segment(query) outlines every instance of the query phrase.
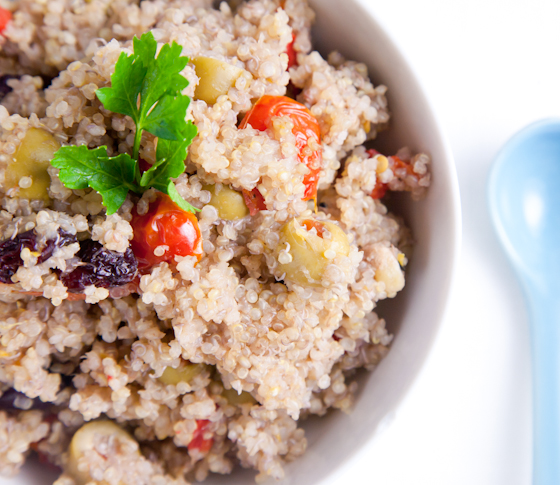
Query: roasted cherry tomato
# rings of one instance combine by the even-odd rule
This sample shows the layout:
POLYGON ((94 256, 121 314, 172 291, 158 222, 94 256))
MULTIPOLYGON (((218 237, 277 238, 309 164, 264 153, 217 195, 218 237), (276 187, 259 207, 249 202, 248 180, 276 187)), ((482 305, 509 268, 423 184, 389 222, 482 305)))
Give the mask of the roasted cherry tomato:
POLYGON ((325 227, 321 222, 311 219, 307 219, 309 220, 304 220, 302 221, 302 225, 306 226, 307 231, 311 231, 314 227, 319 237, 323 238, 323 235, 325 227))
MULTIPOLYGON (((406 176, 411 175, 415 177, 419 176, 414 172, 413 167, 410 163, 405 162, 396 156, 387 156, 388 162, 388 166, 393 172, 397 176, 397 171, 401 172, 404 169, 406 172, 406 176)), ((374 199, 380 199, 384 197, 388 189, 388 184, 383 183, 378 180, 375 186, 370 195, 374 199)), ((370 149, 365 152, 371 157, 373 157, 381 153, 374 149, 370 149)))
POLYGON ((297 54, 294 48, 294 44, 296 36, 293 33, 292 40, 288 45, 286 51, 287 56, 288 54, 288 70, 291 66, 292 67, 297 65, 297 54))
MULTIPOLYGON (((370 195, 374 199, 380 199, 384 197, 388 189, 387 185, 377 180, 375 186, 370 195)), ((382 153, 374 149, 369 149, 365 151, 369 156, 371 158, 382 153)))
POLYGON ((382 183, 378 181, 375 186, 370 195, 373 199, 380 199, 384 197, 385 196, 388 189, 387 185, 382 183))
MULTIPOLYGON (((240 125, 240 130, 250 124, 255 130, 264 131, 272 127, 272 117, 288 116, 294 124, 293 133, 296 138, 296 145, 299 151, 299 160, 307 166, 310 170, 303 180, 306 187, 303 200, 315 199, 317 191, 317 185, 322 164, 322 149, 320 145, 320 129, 317 120, 304 105, 288 97, 265 95, 260 98, 243 119, 240 125), (309 147, 311 141, 312 147, 309 147)), ((255 210, 252 215, 259 210, 255 210)))
POLYGON ((138 269, 145 270, 162 262, 174 262, 174 256, 187 256, 194 255, 200 260, 202 256, 202 239, 196 216, 183 210, 178 206, 165 194, 158 192, 156 200, 150 203, 148 212, 143 215, 139 215, 134 208, 131 224, 134 232, 131 248, 138 261, 138 269))
POLYGON ((6 26, 12 18, 12 15, 10 11, 4 8, 0 7, 0 33, 1 35, 6 26))
POLYGON ((266 210, 266 207, 263 196, 257 188, 255 188, 251 191, 243 190, 242 192, 245 204, 249 210, 250 215, 254 215, 261 210, 266 210))
POLYGON ((188 445, 188 451, 196 450, 204 454, 209 452, 213 444, 213 438, 205 439, 205 431, 207 427, 210 422, 209 420, 197 420, 197 427, 194 433, 191 441, 188 445))

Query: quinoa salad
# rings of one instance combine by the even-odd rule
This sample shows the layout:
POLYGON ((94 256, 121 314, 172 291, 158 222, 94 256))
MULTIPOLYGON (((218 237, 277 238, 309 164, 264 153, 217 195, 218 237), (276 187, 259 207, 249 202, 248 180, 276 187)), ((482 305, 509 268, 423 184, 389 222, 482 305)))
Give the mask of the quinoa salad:
POLYGON ((389 350, 392 336, 375 310, 378 301, 398 296, 403 287, 412 237, 400 218, 388 212, 385 197, 393 191, 407 191, 414 200, 422 198, 430 184, 429 155, 403 148, 394 154, 375 150, 377 133, 392 128, 385 86, 373 84, 364 65, 331 52, 326 59, 314 49, 310 31, 315 15, 305 0, 261 0, 213 2, 209 0, 0 0, 0 476, 15 476, 30 454, 61 473, 54 485, 186 484, 204 480, 210 473, 229 474, 238 466, 255 469, 257 482, 284 477, 284 464, 304 455, 307 444, 302 425, 307 417, 335 410, 351 412, 358 368, 373 369, 389 350))

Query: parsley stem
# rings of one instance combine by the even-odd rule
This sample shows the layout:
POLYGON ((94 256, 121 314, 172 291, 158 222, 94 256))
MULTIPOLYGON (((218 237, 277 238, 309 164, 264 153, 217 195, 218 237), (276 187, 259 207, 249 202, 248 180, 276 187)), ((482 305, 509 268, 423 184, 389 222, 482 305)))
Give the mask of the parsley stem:
POLYGON ((135 169, 135 178, 138 185, 140 185, 140 181, 141 177, 139 159, 139 151, 142 134, 142 130, 137 125, 137 129, 135 134, 133 150, 133 158, 137 161, 135 169))

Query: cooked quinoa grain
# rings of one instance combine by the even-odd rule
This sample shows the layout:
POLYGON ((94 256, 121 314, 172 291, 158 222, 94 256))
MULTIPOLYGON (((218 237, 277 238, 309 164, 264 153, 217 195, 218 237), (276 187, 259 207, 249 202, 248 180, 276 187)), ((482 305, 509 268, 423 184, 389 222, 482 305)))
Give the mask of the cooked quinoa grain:
MULTIPOLYGON (((215 4, 209 0, 51 0, 0 0, 0 8, 11 10, 12 18, 0 35, 0 172, 0 475, 15 475, 32 449, 63 471, 55 485, 79 485, 87 483, 185 485, 213 473, 228 474, 238 465, 256 469, 257 481, 284 476, 283 465, 305 453, 307 444, 302 423, 310 414, 323 415, 332 407, 350 413, 357 384, 352 378, 357 368, 373 369, 389 350, 392 337, 375 309, 379 300, 396 297, 404 285, 410 234, 399 218, 389 213, 382 198, 389 191, 408 191, 415 200, 423 197, 430 184, 430 156, 404 148, 394 155, 374 150, 377 133, 391 127, 385 86, 373 84, 364 65, 332 52, 326 59, 313 49, 310 30, 315 15, 304 0, 253 0, 215 4), (199 211, 184 211, 157 186, 138 194, 131 189, 116 212, 108 215, 101 195, 86 184, 69 189, 61 171, 49 163, 60 146, 106 147, 108 157, 135 153, 136 125, 132 118, 105 108, 97 90, 111 86, 119 56, 136 54, 132 39, 150 31, 159 49, 174 42, 190 60, 180 73, 189 83, 181 94, 192 98, 185 116, 197 129, 181 174, 172 181, 178 195, 199 211)), ((158 166, 161 139, 144 130, 135 161, 144 172, 158 166)))

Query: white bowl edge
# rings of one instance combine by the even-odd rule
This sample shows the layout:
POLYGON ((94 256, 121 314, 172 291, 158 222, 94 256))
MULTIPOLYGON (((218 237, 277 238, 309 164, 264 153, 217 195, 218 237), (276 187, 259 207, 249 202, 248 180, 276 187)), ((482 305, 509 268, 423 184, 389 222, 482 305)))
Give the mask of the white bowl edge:
POLYGON ((373 145, 389 155, 402 146, 409 146, 415 151, 424 151, 432 156, 433 181, 425 201, 411 202, 410 197, 400 198, 399 216, 403 214, 418 244, 407 271, 407 287, 397 298, 381 305, 389 326, 393 323, 391 317, 399 321, 390 352, 372 373, 362 376, 356 404, 349 416, 336 411, 305 428, 310 444, 307 454, 287 467, 287 478, 280 483, 294 485, 327 485, 330 475, 349 460, 366 442, 376 438, 378 429, 384 426, 401 404, 425 363, 446 314, 461 245, 461 212, 458 182, 452 152, 444 131, 416 76, 385 30, 358 1, 344 1, 344 9, 338 0, 309 0, 317 14, 313 45, 324 54, 336 49, 348 59, 366 63, 375 86, 382 83, 388 86, 389 107, 393 121, 388 131, 379 135, 379 142, 373 145))

